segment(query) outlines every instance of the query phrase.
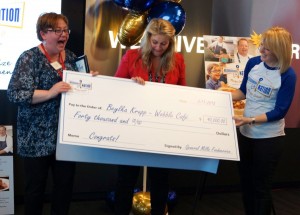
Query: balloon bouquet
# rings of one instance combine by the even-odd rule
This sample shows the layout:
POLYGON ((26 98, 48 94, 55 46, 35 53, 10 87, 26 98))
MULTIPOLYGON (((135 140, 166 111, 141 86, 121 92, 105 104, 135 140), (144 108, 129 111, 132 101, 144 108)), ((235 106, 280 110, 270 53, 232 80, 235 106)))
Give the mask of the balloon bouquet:
POLYGON ((129 11, 122 23, 119 29, 118 34, 118 39, 121 44, 128 47, 134 45, 138 43, 142 37, 145 29, 150 20, 154 18, 161 18, 169 21, 174 27, 176 31, 176 35, 181 32, 185 25, 186 18, 186 14, 183 8, 180 4, 180 0, 167 1, 159 0, 113 0, 114 3, 124 9, 129 11))
MULTIPOLYGON (((137 44, 143 36, 144 31, 147 25, 151 19, 156 18, 161 18, 169 21, 174 27, 176 32, 174 33, 177 35, 182 31, 185 25, 186 17, 186 13, 183 8, 180 4, 180 0, 167 1, 161 0, 112 0, 116 5, 124 9, 129 11, 122 23, 119 29, 118 34, 118 39, 121 44, 127 47, 137 44)), ((133 205, 132 210, 135 215, 149 215, 151 210, 150 199, 150 194, 146 190, 147 167, 144 167, 144 172, 143 191, 136 191, 133 198, 133 205)), ((171 206, 175 203, 176 197, 176 192, 169 192, 168 203, 169 211, 171 206)), ((114 197, 114 193, 109 193, 109 201, 113 201, 114 197)), ((166 214, 168 210, 166 207, 166 214)))

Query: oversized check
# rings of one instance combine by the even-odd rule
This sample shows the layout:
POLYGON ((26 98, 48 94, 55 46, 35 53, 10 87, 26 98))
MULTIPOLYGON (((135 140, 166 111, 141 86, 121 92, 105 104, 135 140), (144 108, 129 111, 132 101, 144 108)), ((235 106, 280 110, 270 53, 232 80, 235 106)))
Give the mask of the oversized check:
POLYGON ((236 127, 232 118, 233 114, 233 108, 231 94, 227 92, 165 84, 148 82, 144 85, 139 85, 131 80, 106 76, 99 76, 93 77, 89 74, 66 71, 63 79, 72 86, 72 90, 62 95, 60 115, 59 137, 59 143, 82 146, 150 153, 181 156, 218 159, 229 160, 239 160, 236 127))

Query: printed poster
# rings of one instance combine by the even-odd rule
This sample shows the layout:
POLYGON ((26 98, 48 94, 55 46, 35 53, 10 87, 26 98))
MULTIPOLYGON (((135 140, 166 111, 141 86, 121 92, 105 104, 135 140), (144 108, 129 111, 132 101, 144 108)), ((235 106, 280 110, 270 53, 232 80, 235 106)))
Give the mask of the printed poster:
POLYGON ((9 214, 14 214, 14 186, 13 181, 14 183, 13 166, 13 131, 12 126, 4 125, 0 125, 0 215, 9 214))
MULTIPOLYGON (((206 89, 219 90, 227 91, 231 92, 239 88, 243 79, 245 67, 249 59, 255 56, 259 55, 258 46, 257 41, 253 41, 250 37, 233 37, 225 36, 203 35, 204 43, 204 51, 205 71, 206 89)), ((240 101, 233 101, 234 111, 234 115, 243 115, 243 111, 245 106, 245 100, 240 101)))

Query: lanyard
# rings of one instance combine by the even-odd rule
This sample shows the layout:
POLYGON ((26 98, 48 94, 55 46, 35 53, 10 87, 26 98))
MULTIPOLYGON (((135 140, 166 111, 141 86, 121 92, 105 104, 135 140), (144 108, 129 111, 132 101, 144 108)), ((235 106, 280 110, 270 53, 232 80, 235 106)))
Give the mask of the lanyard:
POLYGON ((41 46, 44 52, 47 59, 53 68, 57 71, 58 75, 62 78, 62 73, 63 75, 62 71, 65 69, 65 65, 61 55, 61 53, 59 53, 59 64, 56 60, 56 62, 51 62, 51 59, 42 42, 41 45, 41 46))
MULTIPOLYGON (((239 63, 241 63, 240 57, 238 52, 237 55, 239 63)), ((248 59, 251 59, 249 57, 248 55, 248 59)))

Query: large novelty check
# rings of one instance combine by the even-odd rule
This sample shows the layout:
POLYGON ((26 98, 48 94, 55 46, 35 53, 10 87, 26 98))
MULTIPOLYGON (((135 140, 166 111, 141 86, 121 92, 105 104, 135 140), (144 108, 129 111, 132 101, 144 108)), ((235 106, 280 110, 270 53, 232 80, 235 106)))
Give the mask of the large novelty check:
POLYGON ((64 74, 64 80, 72 85, 72 90, 62 95, 60 115, 59 136, 59 143, 73 145, 140 152, 182 156, 232 160, 239 160, 238 148, 235 125, 232 118, 233 110, 231 94, 227 92, 202 89, 198 88, 148 82, 144 86, 135 83, 131 80, 106 76, 99 76, 93 77, 89 74, 67 71, 64 74))

